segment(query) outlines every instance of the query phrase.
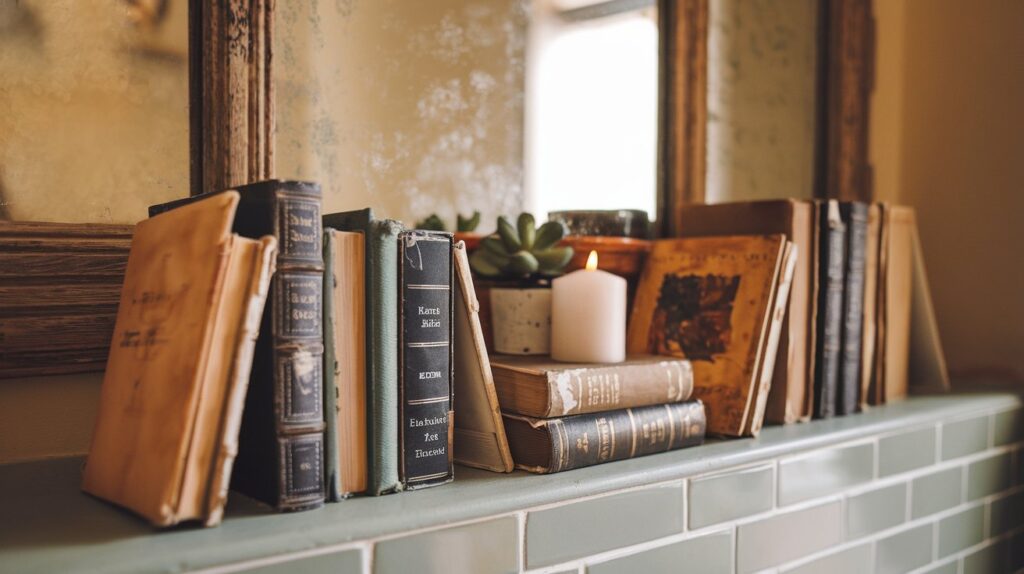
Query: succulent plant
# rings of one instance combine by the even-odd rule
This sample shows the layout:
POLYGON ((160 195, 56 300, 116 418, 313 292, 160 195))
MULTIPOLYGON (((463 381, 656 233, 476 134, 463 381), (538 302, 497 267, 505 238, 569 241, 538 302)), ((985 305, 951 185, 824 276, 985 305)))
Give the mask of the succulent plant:
POLYGON ((445 225, 442 219, 436 214, 431 214, 431 215, 415 224, 415 229, 430 231, 445 231, 445 225))
POLYGON ((486 278, 525 278, 535 274, 547 276, 559 274, 572 257, 573 251, 572 247, 556 245, 566 235, 566 227, 560 222, 548 221, 538 229, 535 225, 534 217, 528 213, 524 213, 519 216, 515 227, 503 216, 498 218, 496 233, 481 240, 480 246, 470 258, 470 265, 474 272, 486 278))
POLYGON ((468 218, 464 217, 460 214, 457 214, 457 224, 456 231, 461 232, 474 232, 479 225, 481 219, 481 215, 479 211, 474 211, 472 215, 468 218))
MULTIPOLYGON (((465 217, 457 213, 457 221, 456 232, 471 232, 475 230, 480 222, 481 216, 479 211, 474 211, 470 217, 465 217)), ((424 219, 417 222, 415 226, 416 229, 432 231, 446 231, 447 229, 443 220, 435 213, 424 219)))

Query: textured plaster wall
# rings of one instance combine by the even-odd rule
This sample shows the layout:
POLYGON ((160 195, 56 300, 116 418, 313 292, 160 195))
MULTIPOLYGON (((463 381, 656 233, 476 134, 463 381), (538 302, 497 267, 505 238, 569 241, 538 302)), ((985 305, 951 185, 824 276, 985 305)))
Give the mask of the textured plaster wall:
POLYGON ((817 2, 813 0, 732 0, 711 3, 709 16, 708 89, 707 196, 709 202, 790 197, 811 198, 813 191, 817 2))
POLYGON ((278 2, 277 34, 275 40, 278 115, 277 168, 278 176, 320 181, 325 190, 325 210, 332 211, 372 206, 383 215, 412 222, 433 212, 454 223, 456 212, 483 211, 482 231, 492 229, 495 215, 522 210, 523 86, 528 7, 526 0, 433 0, 427 3, 398 0, 340 0, 329 2, 278 2))

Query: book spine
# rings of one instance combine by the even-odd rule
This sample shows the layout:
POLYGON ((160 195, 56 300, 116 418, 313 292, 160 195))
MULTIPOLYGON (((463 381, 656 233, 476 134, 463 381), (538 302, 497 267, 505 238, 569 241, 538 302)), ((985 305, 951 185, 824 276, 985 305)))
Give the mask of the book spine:
POLYGON ((706 414, 701 400, 626 409, 549 420, 546 425, 550 436, 551 452, 549 472, 553 473, 697 445, 703 442, 706 430, 706 414))
POLYGON ((843 312, 843 286, 845 243, 845 232, 836 201, 825 201, 820 206, 820 236, 821 246, 819 267, 820 271, 817 326, 818 330, 815 373, 815 418, 828 418, 835 414, 841 347, 841 336, 843 312))
POLYGON ((342 498, 341 493, 338 448, 338 399, 337 378, 339 374, 334 333, 335 312, 334 307, 334 292, 337 282, 335 275, 332 229, 324 229, 322 252, 324 261, 323 298, 323 339, 324 343, 323 370, 323 409, 325 426, 324 453, 325 496, 327 501, 336 502, 342 498))
POLYGON ((377 496, 400 488, 398 464, 398 434, 399 429, 398 370, 398 236, 402 226, 391 219, 367 222, 367 239, 366 311, 368 399, 370 407, 368 431, 368 454, 370 470, 369 492, 377 496))
POLYGON ((272 378, 278 461, 277 508, 284 510, 295 510, 320 506, 325 498, 323 461, 324 457, 323 372, 323 270, 320 198, 291 192, 283 183, 273 202, 276 232, 280 246, 276 272, 271 287, 271 323, 263 325, 264 333, 269 326, 274 367, 271 373, 255 374, 272 378))
POLYGON ((591 413, 627 408, 685 401, 692 395, 694 381, 692 367, 689 361, 667 360, 653 364, 615 366, 555 371, 548 372, 548 386, 549 408, 546 417, 553 417, 591 413))
POLYGON ((840 204, 841 217, 846 228, 845 279, 842 339, 837 414, 841 415, 852 414, 858 410, 860 401, 862 336, 864 321, 864 309, 868 205, 858 202, 844 202, 840 204))
POLYGON ((400 310, 401 316, 400 383, 400 476, 405 487, 411 489, 431 486, 450 481, 453 475, 452 460, 452 327, 453 294, 452 287, 452 240, 450 235, 409 230, 400 236, 400 310))

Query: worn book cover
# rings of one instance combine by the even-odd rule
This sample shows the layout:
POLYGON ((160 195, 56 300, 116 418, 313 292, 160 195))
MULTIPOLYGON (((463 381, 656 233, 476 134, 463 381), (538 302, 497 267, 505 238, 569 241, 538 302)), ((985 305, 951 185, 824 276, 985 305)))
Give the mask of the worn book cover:
POLYGON ((835 415, 838 402, 840 367, 842 344, 844 284, 846 251, 845 244, 846 238, 845 227, 840 214, 838 202, 834 200, 818 202, 819 246, 819 287, 817 305, 817 326, 814 389, 814 418, 827 418, 835 415))
POLYGON ((220 521, 238 442, 239 428, 262 311, 268 294, 276 246, 275 238, 246 239, 230 233, 240 196, 233 192, 216 195, 138 224, 133 240, 102 388, 93 439, 83 477, 83 490, 137 512, 159 527, 199 519, 212 526, 220 521))
POLYGON ((757 408, 764 362, 765 340, 770 331, 775 293, 778 286, 788 243, 783 235, 675 239, 656 241, 641 276, 628 331, 627 346, 630 353, 651 353, 689 359, 694 375, 694 396, 707 406, 708 433, 734 436, 753 435, 751 411, 757 408))
POLYGON ((798 253, 792 285, 779 343, 776 363, 765 413, 765 421, 771 423, 790 423, 809 420, 812 413, 815 343, 815 309, 818 284, 817 273, 817 246, 814 202, 807 200, 784 199, 774 200, 685 205, 680 207, 681 237, 725 236, 751 234, 784 234, 794 245, 798 253))
POLYGON ((504 413, 505 426, 516 467, 534 473, 553 473, 678 449, 701 444, 705 438, 706 420, 704 405, 698 400, 684 402, 625 409, 546 419, 540 419, 504 413))
POLYGON ((843 307, 841 338, 840 368, 838 383, 836 414, 841 415, 851 414, 859 410, 860 400, 862 349, 862 341, 865 318, 865 295, 868 234, 868 204, 860 202, 839 202, 839 210, 846 232, 845 243, 843 307))
POLYGON ((547 356, 527 356, 495 355, 491 363, 500 404, 504 411, 539 418, 547 418, 685 401, 690 398, 693 391, 693 370, 688 360, 654 355, 632 355, 622 363, 604 364, 569 363, 555 361, 547 356))

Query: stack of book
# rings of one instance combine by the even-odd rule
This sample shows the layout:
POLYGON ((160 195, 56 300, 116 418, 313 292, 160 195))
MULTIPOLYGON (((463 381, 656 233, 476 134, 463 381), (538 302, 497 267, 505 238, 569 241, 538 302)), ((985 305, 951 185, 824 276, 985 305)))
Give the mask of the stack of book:
POLYGON ((629 357, 625 362, 611 365, 558 363, 546 357, 512 356, 492 356, 491 366, 511 454, 517 467, 531 472, 552 473, 702 444, 705 434, 706 420, 703 402, 691 399, 694 386, 693 370, 687 360, 642 355, 629 357))

